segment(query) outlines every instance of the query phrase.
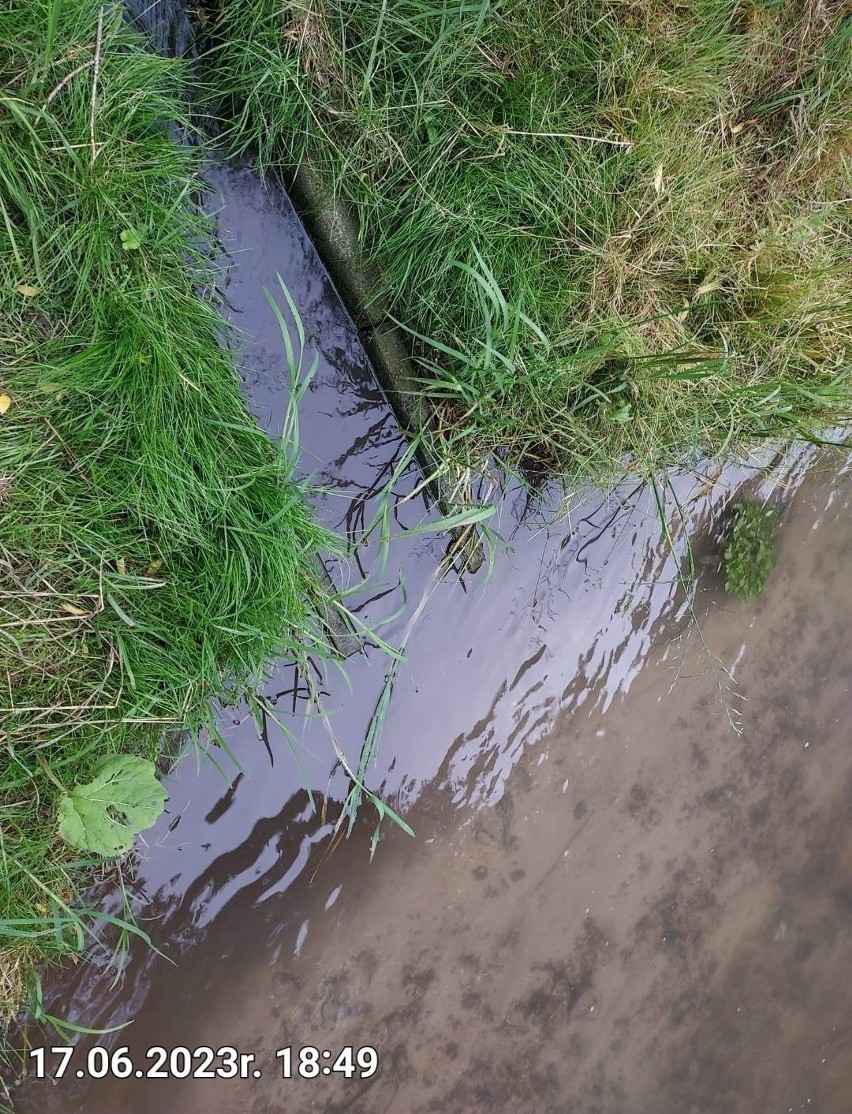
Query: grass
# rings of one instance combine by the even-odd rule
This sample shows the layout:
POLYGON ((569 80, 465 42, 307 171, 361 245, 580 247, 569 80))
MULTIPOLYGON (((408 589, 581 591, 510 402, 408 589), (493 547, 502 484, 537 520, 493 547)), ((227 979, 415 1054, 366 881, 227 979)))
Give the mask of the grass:
POLYGON ((0 1017, 15 1010, 35 962, 81 952, 107 916, 77 903, 92 869, 55 835, 60 789, 88 780, 103 757, 120 752, 161 759, 182 735, 211 727, 211 701, 224 701, 255 683, 271 655, 300 655, 323 638, 316 616, 325 598, 314 559, 335 542, 313 522, 303 491, 293 480, 294 445, 273 446, 249 417, 211 296, 207 221, 197 208, 198 156, 174 138, 184 121, 187 72, 180 63, 154 55, 123 23, 120 11, 88 0, 29 0, 0 6, 0 656, 0 1017))
MULTIPOLYGON (((307 158, 357 212, 366 262, 379 270, 380 290, 408 332, 424 391, 435 405, 438 452, 465 468, 497 455, 509 466, 600 482, 631 468, 646 473, 702 453, 724 454, 764 438, 811 437, 850 416, 852 25, 845 0, 390 0, 225 0, 205 22, 213 41, 205 72, 233 151, 254 151, 262 168, 292 170, 307 158)), ((334 542, 316 526, 294 477, 295 445, 272 446, 248 416, 213 304, 207 221, 198 210, 198 156, 181 144, 189 76, 182 64, 148 53, 114 10, 88 0, 8 0, 0 6, 0 942, 0 1014, 14 1009, 35 962, 81 952, 106 917, 77 901, 92 868, 56 839, 57 800, 112 753, 166 758, 181 736, 211 727, 211 705, 251 688, 271 655, 298 655, 323 636, 316 617, 325 595, 312 560, 334 542)))
POLYGON ((725 575, 725 590, 744 601, 761 595, 775 566, 777 558, 776 543, 777 511, 749 498, 742 498, 731 507, 730 526, 723 550, 722 563, 725 575))
POLYGON ((516 0, 225 0, 205 26, 212 37, 205 74, 233 151, 254 153, 261 167, 289 172, 307 160, 358 214, 365 261, 382 276, 378 293, 409 332, 423 389, 436 404, 439 447, 445 456, 470 467, 495 454, 509 465, 600 483, 631 468, 644 474, 706 453, 724 455, 765 439, 812 438, 850 415, 852 108, 852 18, 844 0, 516 0))

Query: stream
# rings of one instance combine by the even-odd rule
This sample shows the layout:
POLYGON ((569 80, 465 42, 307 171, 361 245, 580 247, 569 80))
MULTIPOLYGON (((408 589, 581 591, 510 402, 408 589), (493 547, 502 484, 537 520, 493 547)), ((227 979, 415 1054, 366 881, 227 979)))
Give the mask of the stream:
MULTIPOLYGON (((852 590, 843 564, 852 545, 849 463, 805 453, 779 460, 675 474, 666 497, 675 544, 664 537, 654 493, 640 484, 578 495, 561 521, 517 492, 492 524, 503 537, 490 575, 435 577, 447 537, 405 532, 436 516, 418 492, 417 468, 406 469, 392 491, 395 530, 385 565, 373 543, 330 571, 363 621, 397 645, 426 592, 430 595, 409 639, 368 785, 407 819, 415 839, 385 818, 371 858, 377 814, 366 802, 348 840, 334 837, 349 780, 335 763, 326 725, 307 711, 303 682, 283 665, 264 687, 285 728, 267 716, 260 741, 248 709, 221 709, 220 723, 228 748, 215 763, 187 754, 169 775, 167 810, 119 878, 111 871, 101 885, 104 906, 118 914, 128 901, 157 950, 133 939, 119 971, 107 936, 93 963, 47 973, 44 1002, 51 1013, 88 1029, 133 1024, 107 1036, 77 1038, 74 1066, 95 1046, 128 1049, 135 1065, 146 1065, 147 1048, 230 1046, 255 1056, 249 1079, 62 1078, 26 1081, 13 1096, 19 1114, 303 1114, 477 1114, 789 1114, 847 1114, 852 1107, 852 1024, 844 975, 852 963, 852 750, 849 746, 852 590), (760 601, 744 605, 724 595, 709 523, 742 482, 783 503, 778 567, 760 601), (278 1049, 310 1047, 320 1053, 375 1049, 377 1070, 284 1079, 278 1049), (697 537, 699 588, 691 615, 679 578, 685 535, 697 537)), ((229 269, 220 282, 224 312, 243 334, 237 355, 252 409, 272 437, 280 430, 288 389, 282 336, 263 292, 287 283, 306 331, 306 363, 318 366, 300 407, 301 470, 323 489, 318 512, 326 524, 354 539, 372 518, 405 444, 358 342, 357 334, 283 189, 243 168, 219 165, 208 174, 229 269)), ((385 681, 389 659, 373 647, 322 677, 324 708, 353 766, 385 681)))

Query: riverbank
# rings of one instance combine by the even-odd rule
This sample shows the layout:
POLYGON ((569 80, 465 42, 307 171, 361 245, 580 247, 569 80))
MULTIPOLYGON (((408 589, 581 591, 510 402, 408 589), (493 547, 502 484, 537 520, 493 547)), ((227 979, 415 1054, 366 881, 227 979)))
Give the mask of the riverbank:
POLYGON ((600 483, 631 469, 647 476, 662 467, 776 438, 812 437, 850 415, 849 180, 852 29, 845 3, 779 4, 598 0, 570 10, 546 0, 424 5, 417 0, 313 0, 309 4, 228 0, 204 24, 212 44, 205 70, 211 96, 219 101, 231 151, 255 153, 260 167, 290 175, 305 163, 358 219, 365 265, 380 276, 373 295, 406 328, 423 392, 434 405, 436 452, 460 468, 497 455, 507 466, 600 483))
POLYGON ((42 0, 0 13, 0 216, 0 578, 0 855, 0 1017, 16 1009, 35 962, 83 952, 100 923, 98 911, 77 902, 94 863, 57 837, 57 808, 64 791, 90 780, 102 759, 117 753, 157 759, 177 740, 211 727, 213 703, 236 696, 261 675, 270 656, 300 656, 324 639, 316 618, 328 596, 315 564, 318 552, 337 543, 315 523, 293 472, 296 445, 273 446, 248 413, 214 302, 208 222, 197 206, 199 157, 175 138, 185 128, 187 68, 155 54, 124 23, 121 12, 87 0, 71 5, 42 0))

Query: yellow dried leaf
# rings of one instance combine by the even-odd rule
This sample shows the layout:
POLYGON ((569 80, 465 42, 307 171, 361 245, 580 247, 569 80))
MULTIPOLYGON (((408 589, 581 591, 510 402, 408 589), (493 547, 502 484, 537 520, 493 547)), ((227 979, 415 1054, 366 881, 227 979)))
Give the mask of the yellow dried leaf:
POLYGON ((0 394, 0 415, 4 414, 9 410, 12 401, 9 395, 5 394, 0 394))
POLYGON ((124 557, 119 557, 116 562, 117 571, 121 575, 126 575, 126 562, 124 557))
POLYGON ((716 279, 702 284, 696 291, 693 297, 695 300, 707 294, 720 289, 722 285, 722 279, 716 279))
POLYGON ((32 298, 37 296, 39 292, 39 288, 23 283, 15 286, 16 292, 27 298, 32 298))
POLYGON ((736 123, 728 122, 728 128, 730 135, 734 137, 738 135, 746 128, 758 123, 757 118, 750 118, 736 123))
POLYGON ((79 617, 87 616, 88 612, 67 601, 62 601, 59 606, 64 611, 70 614, 79 617))
POLYGON ((145 574, 149 577, 156 575, 162 567, 163 563, 162 559, 158 558, 153 561, 148 567, 145 574))
POLYGON ((653 186, 656 193, 661 194, 663 187, 663 165, 661 162, 656 169, 653 181, 653 186))

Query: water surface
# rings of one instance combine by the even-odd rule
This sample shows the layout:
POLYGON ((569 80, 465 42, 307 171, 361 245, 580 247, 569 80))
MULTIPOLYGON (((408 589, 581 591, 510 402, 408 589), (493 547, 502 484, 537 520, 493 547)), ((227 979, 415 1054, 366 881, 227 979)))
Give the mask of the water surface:
MULTIPOLYGON (((670 543, 663 537, 654 493, 638 485, 578 498, 566 521, 549 525, 520 499, 506 503, 496 524, 506 539, 490 577, 434 579, 447 540, 428 535, 394 541, 384 570, 370 545, 333 574, 359 586, 352 603, 394 643, 426 591, 432 593, 408 644, 370 785, 407 816, 416 840, 387 823, 371 864, 375 814, 366 809, 350 840, 332 840, 333 824, 348 786, 321 721, 307 718, 299 678, 283 665, 265 686, 293 737, 267 720, 261 743, 245 710, 223 710, 223 731, 240 768, 183 761, 171 775, 167 813, 149 833, 125 885, 162 956, 136 945, 118 982, 95 965, 52 975, 46 988, 50 1011, 92 1028, 136 1019, 123 1033, 79 1044, 129 1045, 139 1060, 148 1045, 232 1045, 256 1054, 265 1074, 249 1081, 64 1080, 21 1087, 16 1109, 29 1112, 298 1112, 541 1111, 671 1114, 806 1109, 849 1114, 845 991, 837 975, 849 962, 848 838, 852 755, 848 748, 850 591, 841 570, 850 542, 848 474, 811 474, 796 462, 776 466, 762 490, 787 490, 779 569, 757 606, 737 605, 720 593, 711 544, 700 567, 699 628, 689 621, 670 543), (276 1080, 274 1050, 285 1045, 374 1045, 381 1068, 371 1080, 276 1080)), ((254 412, 274 436, 284 413, 287 380, 280 332, 262 293, 283 276, 298 306, 318 368, 302 406, 302 469, 326 488, 320 511, 326 522, 354 538, 374 512, 378 493, 405 447, 338 299, 282 190, 263 188, 251 171, 216 168, 211 173, 225 246, 235 265, 221 283, 229 317, 247 334, 239 354, 254 412)), ((388 670, 387 658, 373 649, 322 680, 334 731, 353 764, 388 670)), ((694 527, 711 516, 748 469, 675 476, 667 499, 673 523, 675 493, 694 527)), ((420 498, 406 499, 420 478, 413 470, 396 487, 399 530, 433 514, 420 498)))

